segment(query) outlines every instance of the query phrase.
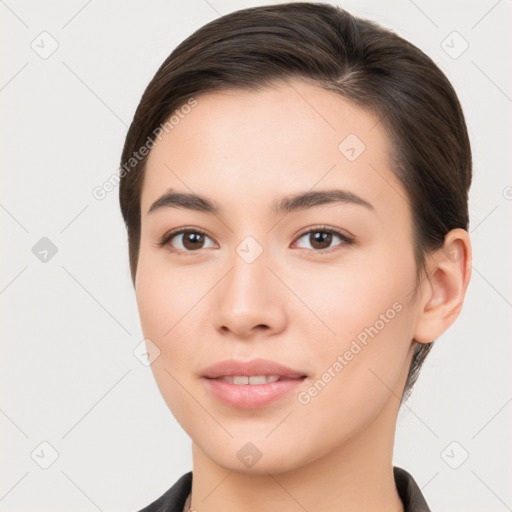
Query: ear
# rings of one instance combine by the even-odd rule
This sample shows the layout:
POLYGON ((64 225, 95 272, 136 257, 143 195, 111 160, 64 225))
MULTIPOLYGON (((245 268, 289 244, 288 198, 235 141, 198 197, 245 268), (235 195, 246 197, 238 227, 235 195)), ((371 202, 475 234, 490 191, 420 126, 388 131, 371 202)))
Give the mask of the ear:
POLYGON ((467 231, 457 228, 446 234, 443 246, 432 254, 429 258, 427 269, 426 283, 423 284, 417 320, 414 333, 414 339, 420 343, 429 343, 435 340, 450 327, 460 313, 471 274, 472 256, 471 243, 467 231))

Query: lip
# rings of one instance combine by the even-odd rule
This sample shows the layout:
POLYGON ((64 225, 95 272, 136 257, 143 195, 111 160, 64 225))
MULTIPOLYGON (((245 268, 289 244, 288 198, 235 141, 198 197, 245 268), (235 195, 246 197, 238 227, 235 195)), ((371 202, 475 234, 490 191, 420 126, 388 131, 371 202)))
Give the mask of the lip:
POLYGON ((270 360, 258 358, 246 362, 233 359, 225 360, 208 367, 203 372, 202 377, 213 379, 220 377, 227 376, 242 375, 246 376, 267 375, 277 375, 288 378, 297 378, 307 376, 305 372, 300 370, 296 370, 270 360))
POLYGON ((292 391, 302 384, 307 377, 305 372, 287 367, 273 361, 262 359, 255 359, 245 362, 231 359, 217 363, 209 367, 203 372, 202 379, 206 388, 220 401, 229 406, 244 409, 253 409, 263 407, 292 391), (233 384, 216 379, 221 377, 234 376, 277 375, 284 380, 263 384, 233 384))

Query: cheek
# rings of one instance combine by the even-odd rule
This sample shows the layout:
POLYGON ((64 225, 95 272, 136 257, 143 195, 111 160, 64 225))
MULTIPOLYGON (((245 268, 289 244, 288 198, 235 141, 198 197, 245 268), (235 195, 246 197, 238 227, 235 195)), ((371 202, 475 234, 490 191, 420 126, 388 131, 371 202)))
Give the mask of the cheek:
POLYGON ((185 314, 187 310, 191 308, 194 297, 194 283, 198 282, 191 276, 184 278, 182 270, 172 269, 170 265, 163 265, 160 253, 157 258, 148 248, 141 247, 136 279, 136 299, 143 332, 146 337, 153 338, 159 344, 164 344, 173 332, 173 327, 185 314))
POLYGON ((315 361, 315 377, 318 381, 317 390, 313 389, 303 398, 306 403, 311 397, 315 410, 358 411, 369 418, 391 397, 392 390, 399 396, 413 334, 414 307, 410 305, 410 293, 415 284, 415 270, 414 261, 402 260, 399 265, 376 263, 366 268, 355 268, 328 272, 309 277, 319 285, 325 283, 324 287, 311 287, 309 278, 307 284, 302 286, 303 298, 310 308, 317 313, 329 331, 317 322, 324 335, 313 336, 313 330, 310 331, 308 352, 310 361, 315 361))
POLYGON ((173 304, 168 303, 172 298, 162 280, 154 279, 151 272, 145 271, 142 267, 138 276, 136 292, 136 298, 142 329, 145 337, 152 339, 159 347, 162 343, 164 334, 169 328, 170 317, 164 312, 167 310, 172 310, 173 304))
MULTIPOLYGON (((208 283, 203 275, 191 266, 179 269, 160 264, 153 259, 141 257, 137 274, 136 291, 136 298, 140 321, 144 337, 149 339, 160 349, 160 355, 151 366, 155 376, 165 369, 175 375, 182 374, 191 369, 189 362, 195 358, 201 346, 201 338, 195 329, 207 318, 207 299, 208 283)), ((164 379, 169 380, 169 374, 163 374, 164 379)))
POLYGON ((325 434, 320 442, 327 450, 332 442, 339 444, 349 439, 372 423, 388 404, 397 405, 400 399, 407 372, 407 358, 410 344, 409 337, 411 314, 404 306, 386 325, 374 320, 360 318, 356 321, 350 320, 350 326, 345 327, 355 332, 354 336, 343 336, 323 351, 316 364, 316 374, 310 385, 297 399, 299 409, 295 419, 302 418, 308 425, 310 432, 321 431, 325 434), (365 326, 361 329, 357 324, 365 326))
POLYGON ((322 341, 321 351, 326 346, 332 345, 341 348, 350 340, 359 336, 362 342, 369 336, 368 330, 374 333, 375 329, 381 333, 397 327, 405 316, 403 312, 410 299, 409 294, 415 283, 415 266, 408 261, 402 261, 399 269, 386 261, 390 259, 374 261, 367 265, 359 262, 349 265, 309 267, 299 279, 293 269, 283 275, 286 282, 294 283, 294 292, 303 302, 297 306, 309 315, 310 320, 320 331, 316 339, 322 341))
POLYGON ((181 424, 191 413, 191 409, 194 405, 189 399, 182 386, 189 387, 182 374, 190 367, 189 361, 193 358, 194 348, 187 333, 187 326, 193 317, 194 310, 188 303, 194 299, 191 295, 189 300, 185 295, 188 288, 190 296, 190 287, 183 288, 180 283, 165 274, 165 270, 150 264, 145 265, 145 261, 141 261, 137 275, 136 297, 142 331, 145 339, 149 339, 159 349, 159 356, 151 363, 151 369, 160 392, 168 407, 181 424))

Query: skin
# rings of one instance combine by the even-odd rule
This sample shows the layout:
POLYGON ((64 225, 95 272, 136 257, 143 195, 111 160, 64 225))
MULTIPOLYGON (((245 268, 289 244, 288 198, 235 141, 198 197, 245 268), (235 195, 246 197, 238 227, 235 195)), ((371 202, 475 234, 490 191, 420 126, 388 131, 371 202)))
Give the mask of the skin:
POLYGON ((141 199, 141 242, 135 288, 143 335, 158 347, 161 355, 151 364, 155 379, 171 411, 192 440, 193 466, 192 505, 201 512, 330 510, 396 512, 403 510, 392 472, 393 443, 399 405, 416 342, 432 342, 450 326, 460 312, 470 275, 471 247, 467 232, 458 228, 447 235, 444 248, 427 256, 428 276, 417 284, 413 247, 411 211, 405 191, 389 168, 390 145, 379 120, 340 96, 297 79, 255 92, 227 91, 198 95, 198 104, 154 147, 149 156, 141 199), (247 360, 258 357, 271 359, 309 374, 299 388, 265 407, 249 410, 230 407, 218 401, 206 388, 200 374, 207 366, 228 358, 247 360), (372 204, 372 209, 356 204, 330 204, 277 216, 270 210, 271 201, 298 192, 333 188, 348 190, 372 204), (310 388, 349 349, 354 338, 398 302, 403 307, 322 390, 305 405, 298 401, 297 394, 310 388), (149 208, 169 187, 210 197, 224 210, 221 215, 168 207, 147 214, 149 208), (197 228, 207 233, 202 249, 186 248, 183 235, 178 235, 164 248, 157 243, 171 228, 197 228), (335 236, 323 246, 316 245, 311 232, 319 223, 354 238, 355 244, 347 244, 335 236), (351 163, 337 147, 352 132, 366 145, 364 152, 351 163), (264 251, 250 264, 236 253, 237 246, 250 234, 264 251), (249 441, 263 454, 253 467, 246 467, 236 454, 249 441), (331 252, 319 253, 326 246, 331 252))

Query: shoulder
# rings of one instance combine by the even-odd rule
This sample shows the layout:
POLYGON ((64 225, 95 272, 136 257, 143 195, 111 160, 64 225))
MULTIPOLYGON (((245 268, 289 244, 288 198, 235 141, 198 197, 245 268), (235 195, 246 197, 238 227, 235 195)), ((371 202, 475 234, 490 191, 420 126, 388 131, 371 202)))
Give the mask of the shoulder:
POLYGON ((179 478, 165 493, 152 503, 138 512, 182 512, 187 497, 191 489, 192 479, 192 470, 179 478))
POLYGON ((410 473, 399 467, 394 466, 393 468, 396 487, 404 506, 404 512, 431 512, 431 511, 418 485, 410 473))

